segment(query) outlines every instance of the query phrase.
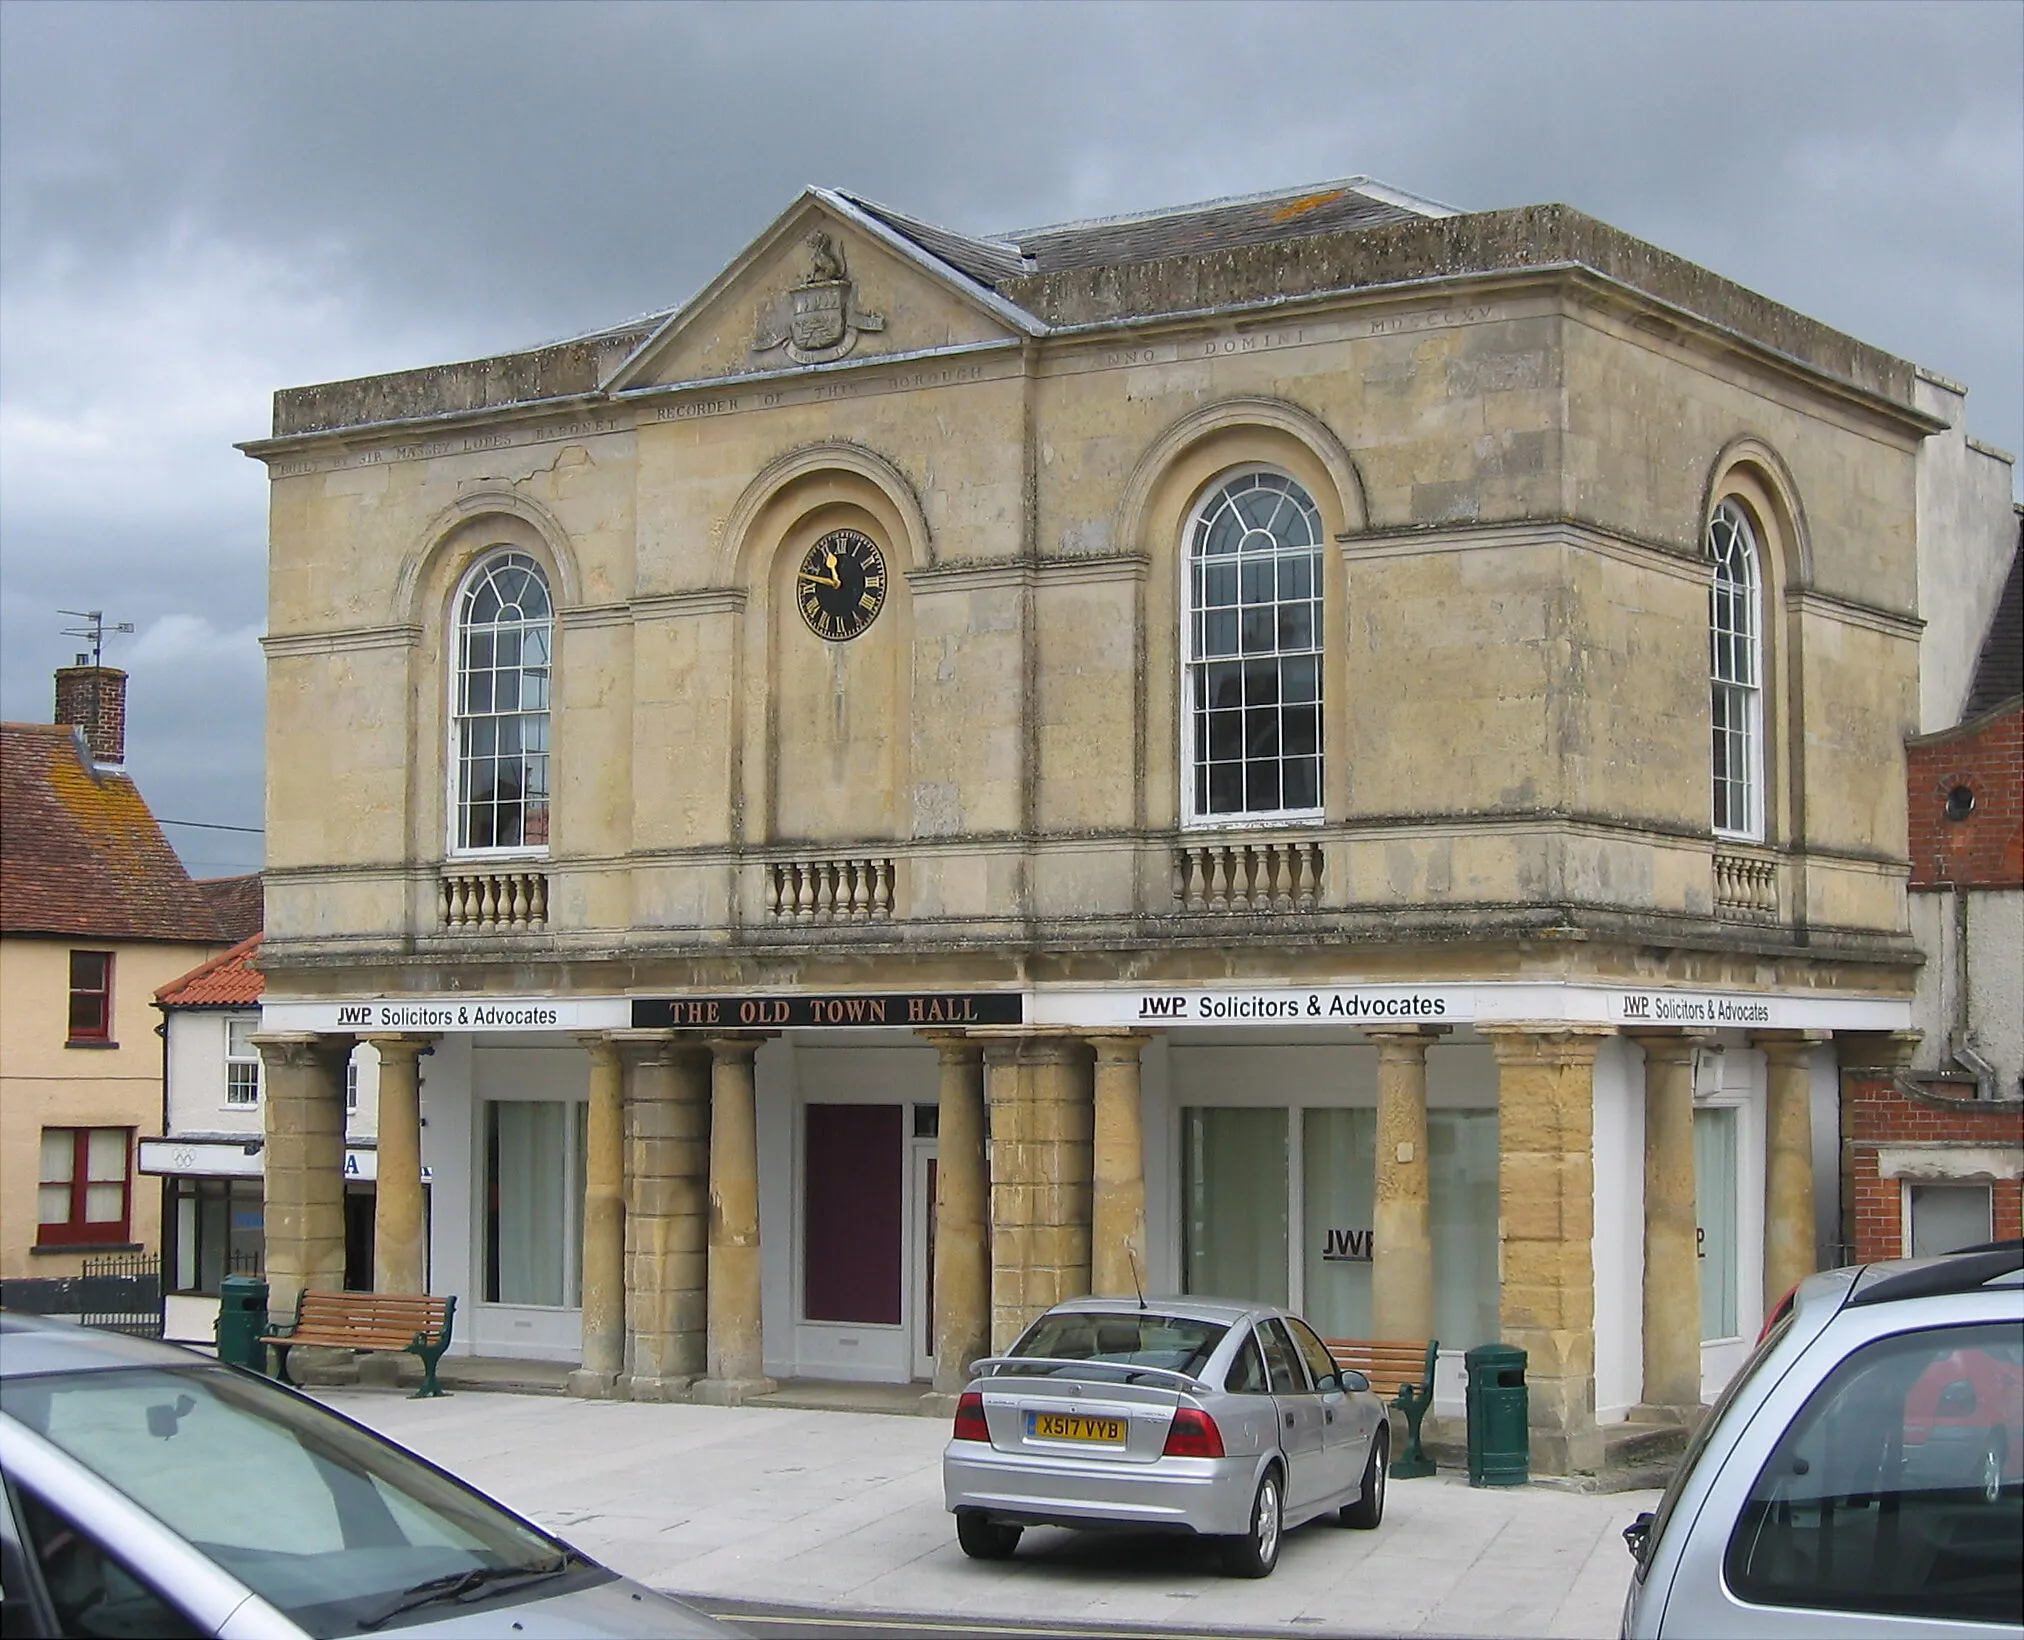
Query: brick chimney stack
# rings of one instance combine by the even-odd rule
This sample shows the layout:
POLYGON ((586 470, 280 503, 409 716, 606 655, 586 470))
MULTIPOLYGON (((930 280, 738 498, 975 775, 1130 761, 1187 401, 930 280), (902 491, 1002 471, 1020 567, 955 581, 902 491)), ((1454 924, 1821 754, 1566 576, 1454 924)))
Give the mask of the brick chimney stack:
POLYGON ((82 727, 94 763, 118 767, 124 764, 127 673, 117 668, 90 664, 87 656, 79 655, 77 665, 58 669, 55 675, 55 722, 82 727))

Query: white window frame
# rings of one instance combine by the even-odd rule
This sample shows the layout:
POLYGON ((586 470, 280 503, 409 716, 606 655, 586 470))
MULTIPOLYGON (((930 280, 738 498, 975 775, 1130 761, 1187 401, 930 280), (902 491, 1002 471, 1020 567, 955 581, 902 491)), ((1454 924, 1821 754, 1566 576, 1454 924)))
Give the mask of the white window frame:
POLYGON ((1993 1240, 1995 1218, 1994 1185, 1982 1179, 1961 1179, 1942 1177, 1900 1178, 1900 1236, 1901 1256, 1908 1258, 1917 1256, 1913 1250, 1915 1230, 1913 1197, 1915 1189, 1931 1187, 1974 1190, 1981 1193, 1987 1221, 1987 1233, 1982 1239, 1993 1240))
POLYGON ((1765 839, 1763 579, 1760 546, 1754 522, 1734 497, 1722 500, 1708 523, 1706 546, 1711 565, 1708 628, 1710 691, 1710 819, 1715 836, 1759 843, 1765 839), (1729 755, 1718 763, 1716 747, 1726 740, 1729 755), (1736 590, 1725 598, 1725 586, 1736 590))
MULTIPOLYGON (((530 551, 504 544, 482 554, 465 572, 452 599, 446 672, 448 683, 447 741, 445 752, 446 820, 446 853, 452 859, 542 859, 548 855, 545 826, 552 817, 553 789, 552 777, 556 617, 553 581, 547 569, 530 551), (539 718, 543 725, 544 748, 542 754, 550 774, 544 820, 544 838, 540 842, 473 846, 460 841, 464 831, 463 726, 467 716, 499 716, 503 714, 467 714, 463 709, 466 672, 466 607, 480 583, 509 560, 515 560, 538 576, 548 601, 548 616, 542 625, 547 643, 547 689, 541 710, 512 714, 521 719, 539 718)), ((515 668, 523 672, 542 669, 515 668)))
POLYGON ((256 1108, 260 1102, 263 1079, 261 1058, 257 1047, 242 1038, 259 1029, 259 1016, 255 1014, 228 1015, 225 1020, 224 1064, 225 1068, 224 1103, 227 1108, 238 1109, 256 1108), (244 1071, 251 1066, 251 1096, 235 1093, 235 1072, 243 1073, 236 1079, 242 1086, 247 1080, 244 1071))
MULTIPOLYGON (((1181 688, 1179 734, 1183 829, 1218 830, 1317 824, 1324 820, 1326 766, 1325 731, 1325 552, 1327 537, 1316 502, 1300 482, 1279 468, 1254 464, 1220 474, 1188 515, 1179 552, 1181 688), (1312 550, 1312 642, 1310 648, 1274 649, 1248 658, 1280 660, 1312 655, 1314 663, 1316 800, 1312 806, 1216 812, 1205 810, 1206 794, 1198 789, 1196 759, 1199 673, 1212 659, 1242 661, 1241 642, 1238 655, 1204 658, 1198 651, 1196 590, 1197 536, 1228 495, 1243 487, 1253 487, 1260 476, 1284 482, 1311 519, 1312 549, 1278 549, 1280 559, 1304 550, 1312 550)), ((1287 757, 1283 748, 1278 755, 1283 767, 1287 757)))

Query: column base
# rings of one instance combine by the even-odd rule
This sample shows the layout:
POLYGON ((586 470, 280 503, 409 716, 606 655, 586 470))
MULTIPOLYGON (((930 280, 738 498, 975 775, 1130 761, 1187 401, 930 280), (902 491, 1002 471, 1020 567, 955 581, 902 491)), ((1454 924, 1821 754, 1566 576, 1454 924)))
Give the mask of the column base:
POLYGON ((688 1402, 691 1398, 691 1389, 697 1380, 693 1375, 657 1377, 631 1375, 620 1379, 615 1392, 622 1398, 642 1402, 656 1403, 688 1402))
POLYGON ((1536 1427, 1529 1432, 1530 1470, 1537 1475, 1567 1476, 1598 1473, 1604 1466, 1604 1442, 1599 1428, 1568 1431, 1543 1430, 1536 1427))
POLYGON ((1690 1430, 1696 1428, 1710 1409, 1705 1405, 1697 1403, 1690 1405, 1639 1404, 1629 1411, 1627 1422, 1636 1424, 1683 1427, 1690 1430))
POLYGON ((772 1393, 778 1389, 777 1381, 765 1377, 738 1379, 701 1378, 693 1382, 689 1389, 689 1400, 699 1404, 726 1406, 740 1406, 757 1397, 772 1393))
POLYGON ((930 1417, 953 1418, 961 1392, 932 1390, 921 1394, 919 1405, 921 1415, 930 1417))
POLYGON ((565 1394, 575 1398, 611 1399, 616 1397, 619 1373, 588 1369, 576 1369, 569 1374, 566 1381, 565 1394))

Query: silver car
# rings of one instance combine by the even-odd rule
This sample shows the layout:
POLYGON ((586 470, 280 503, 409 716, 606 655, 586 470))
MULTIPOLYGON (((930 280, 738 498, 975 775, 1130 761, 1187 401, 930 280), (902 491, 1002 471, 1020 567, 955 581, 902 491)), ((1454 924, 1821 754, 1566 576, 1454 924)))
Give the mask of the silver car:
POLYGON ((187 1350, 0 1311, 0 1632, 8 1636, 213 1636, 265 1640, 367 1633, 547 1637, 724 1636, 737 1632, 610 1571, 436 1467, 305 1396, 187 1350))
POLYGON ((1384 1406, 1360 1372, 1338 1370, 1321 1339, 1300 1318, 1273 1306, 1192 1298, 1146 1300, 1085 1298, 1057 1305, 1038 1318, 1004 1356, 980 1361, 959 1403, 943 1462, 945 1497, 965 1553, 984 1560, 1008 1557, 1028 1525, 1168 1531, 1220 1538, 1226 1571, 1239 1576, 1266 1577, 1276 1564, 1283 1531, 1328 1513, 1350 1527, 1375 1528, 1382 1520, 1390 1435, 1384 1406))
POLYGON ((1806 1279, 1773 1314, 1755 1352, 1704 1421, 1655 1514, 1642 1515, 1624 1534, 1637 1561, 1622 1619, 1625 1640, 1722 1635, 1746 1640, 1825 1635, 1901 1640, 1983 1640, 2024 1634, 2024 1244, 2014 1241, 1950 1256, 1834 1270, 1806 1279))

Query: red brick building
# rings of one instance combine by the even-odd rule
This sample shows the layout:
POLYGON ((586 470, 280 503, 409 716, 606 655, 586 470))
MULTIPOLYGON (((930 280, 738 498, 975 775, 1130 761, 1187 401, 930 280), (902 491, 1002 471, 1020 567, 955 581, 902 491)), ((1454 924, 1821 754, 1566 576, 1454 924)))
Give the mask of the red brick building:
POLYGON ((1886 1063, 1849 1069, 1843 1091, 1844 1236, 1856 1261, 1920 1255, 2020 1235, 2020 1176, 2024 1176, 2024 809, 2024 552, 2014 560, 1983 646, 1961 724, 1907 742, 1911 921, 1927 960, 1914 1009, 1920 1036, 1869 1056, 1886 1063))

